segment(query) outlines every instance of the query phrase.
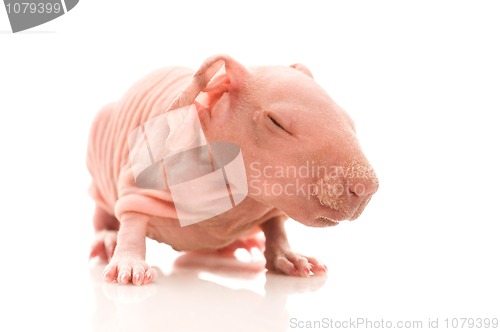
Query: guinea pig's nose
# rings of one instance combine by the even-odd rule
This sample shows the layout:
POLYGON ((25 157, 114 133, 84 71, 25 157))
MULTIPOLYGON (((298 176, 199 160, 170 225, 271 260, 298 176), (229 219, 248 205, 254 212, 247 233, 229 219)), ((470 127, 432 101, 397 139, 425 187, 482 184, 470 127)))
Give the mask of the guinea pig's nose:
POLYGON ((360 197, 366 197, 371 196, 377 192, 379 185, 379 180, 375 177, 366 178, 358 179, 350 183, 348 188, 350 194, 360 197))

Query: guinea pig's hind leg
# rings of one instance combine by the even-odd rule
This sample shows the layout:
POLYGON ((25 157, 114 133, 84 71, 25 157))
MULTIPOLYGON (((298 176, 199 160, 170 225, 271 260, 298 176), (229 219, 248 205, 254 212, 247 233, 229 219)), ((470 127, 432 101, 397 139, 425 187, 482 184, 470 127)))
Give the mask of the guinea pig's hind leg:
POLYGON ((109 214, 100 206, 96 205, 93 221, 95 232, 95 237, 91 247, 89 258, 99 257, 102 261, 107 262, 112 258, 117 242, 117 232, 119 228, 119 222, 115 217, 109 214))

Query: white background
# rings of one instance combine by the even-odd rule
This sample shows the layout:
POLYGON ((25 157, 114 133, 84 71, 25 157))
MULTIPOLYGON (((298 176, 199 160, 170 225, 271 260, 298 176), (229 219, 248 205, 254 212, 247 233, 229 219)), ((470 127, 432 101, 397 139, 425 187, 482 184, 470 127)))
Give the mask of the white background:
MULTIPOLYGON (((375 320, 423 320, 452 317, 500 318, 499 164, 500 60, 500 7, 496 1, 203 1, 83 1, 65 16, 22 33, 12 34, 4 8, 0 8, 0 256, 0 300, 8 310, 0 312, 0 330, 92 329, 100 331, 111 316, 129 322, 128 329, 118 323, 112 326, 132 331, 135 326, 166 329, 184 322, 199 319, 206 330, 224 329, 215 320, 228 321, 241 330, 261 321, 260 330, 284 331, 290 328, 289 319, 311 320, 366 317, 375 320), (92 118, 104 104, 117 100, 131 84, 153 69, 169 65, 198 66, 207 56, 226 52, 245 65, 305 63, 317 80, 356 121, 360 140, 380 179, 380 188, 360 220, 331 229, 309 229, 294 222, 289 223, 290 238, 296 249, 324 260, 330 268, 329 276, 318 290, 308 291, 318 279, 283 282, 289 289, 283 302, 269 303, 271 291, 262 287, 266 280, 264 273, 251 280, 220 279, 222 296, 207 301, 206 316, 193 317, 183 306, 150 324, 153 305, 161 313, 161 298, 126 308, 113 302, 101 313, 102 285, 86 261, 92 234, 91 220, 93 205, 86 192, 90 179, 84 166, 87 135, 92 118), (216 311, 219 307, 233 312, 216 311)), ((171 252, 155 243, 147 242, 154 263, 161 265, 171 252)), ((155 285, 164 299, 171 295, 161 287, 177 281, 160 278, 155 285)))

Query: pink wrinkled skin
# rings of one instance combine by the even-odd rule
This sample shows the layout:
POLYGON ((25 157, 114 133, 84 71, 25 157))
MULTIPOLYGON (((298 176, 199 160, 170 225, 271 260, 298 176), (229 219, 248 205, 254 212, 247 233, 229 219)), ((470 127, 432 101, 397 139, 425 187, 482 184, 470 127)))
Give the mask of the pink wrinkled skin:
POLYGON ((120 101, 107 105, 96 117, 91 130, 88 147, 87 164, 93 180, 90 192, 96 203, 94 222, 96 233, 90 256, 110 261, 104 271, 104 279, 109 282, 116 281, 121 284, 143 285, 152 282, 157 272, 145 262, 145 240, 146 236, 183 251, 214 251, 226 253, 241 248, 265 248, 267 268, 292 276, 306 276, 326 273, 326 266, 314 258, 295 253, 289 246, 283 222, 289 217, 308 226, 317 227, 335 226, 342 220, 354 220, 359 216, 378 187, 378 179, 359 146, 352 120, 313 79, 310 71, 303 65, 246 68, 230 57, 221 55, 207 59, 194 76, 190 69, 177 67, 161 69, 147 76, 132 87, 120 101), (232 142, 240 146, 246 167, 249 195, 239 206, 213 218, 184 227, 180 227, 169 191, 139 188, 135 183, 128 157, 127 137, 130 132, 141 124, 167 110, 195 103, 207 141, 232 142), (292 172, 305 164, 311 171, 299 173, 292 172), (265 244, 258 240, 261 230, 266 237, 265 244))

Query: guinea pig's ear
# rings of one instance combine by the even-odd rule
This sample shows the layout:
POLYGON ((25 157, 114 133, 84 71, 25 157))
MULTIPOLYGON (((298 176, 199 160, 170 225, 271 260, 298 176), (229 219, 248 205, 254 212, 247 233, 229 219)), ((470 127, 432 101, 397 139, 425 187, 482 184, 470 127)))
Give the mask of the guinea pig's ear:
POLYGON ((169 110, 186 106, 192 104, 198 95, 202 92, 208 93, 211 102, 219 98, 224 92, 235 92, 239 89, 244 78, 248 73, 246 69, 239 63, 232 58, 226 55, 218 55, 207 59, 194 75, 191 82, 169 107, 169 110))
POLYGON ((313 76, 311 72, 305 65, 298 63, 294 64, 290 65, 292 66, 289 66, 297 70, 298 70, 308 76, 312 78, 313 78, 313 76))
POLYGON ((207 59, 194 76, 202 76, 204 81, 206 82, 205 86, 202 90, 206 92, 217 90, 225 92, 232 92, 239 89, 242 81, 248 72, 243 66, 232 58, 226 55, 220 55, 207 59), (214 78, 215 75, 224 67, 225 73, 218 75, 214 78))

